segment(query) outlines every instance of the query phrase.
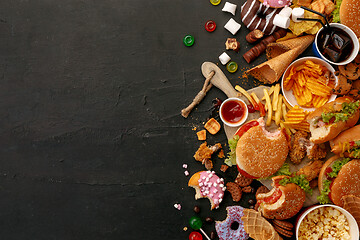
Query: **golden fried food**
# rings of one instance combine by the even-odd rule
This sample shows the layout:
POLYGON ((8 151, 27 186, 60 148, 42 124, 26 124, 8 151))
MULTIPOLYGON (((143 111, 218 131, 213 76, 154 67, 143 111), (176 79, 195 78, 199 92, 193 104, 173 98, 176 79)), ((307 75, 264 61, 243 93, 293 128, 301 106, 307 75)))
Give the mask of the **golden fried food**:
POLYGON ((317 160, 310 162, 302 168, 300 169, 295 173, 298 175, 305 175, 307 180, 310 181, 316 178, 317 178, 324 163, 324 162, 320 160, 317 160))
POLYGON ((307 134, 308 136, 307 132, 303 131, 297 131, 293 136, 291 143, 290 154, 289 152, 290 159, 294 164, 298 164, 302 161, 306 154, 306 150, 307 134))
POLYGON ((202 130, 200 131, 199 131, 196 133, 199 141, 207 140, 206 139, 206 130, 202 130))
POLYGON ((213 152, 212 150, 207 147, 207 143, 205 142, 203 143, 202 143, 198 149, 193 157, 194 157, 196 161, 200 161, 201 162, 205 159, 210 159, 213 152))
POLYGON ((309 147, 308 148, 307 157, 311 160, 319 160, 325 158, 327 153, 326 148, 324 144, 316 144, 310 143, 314 145, 312 145, 309 147))

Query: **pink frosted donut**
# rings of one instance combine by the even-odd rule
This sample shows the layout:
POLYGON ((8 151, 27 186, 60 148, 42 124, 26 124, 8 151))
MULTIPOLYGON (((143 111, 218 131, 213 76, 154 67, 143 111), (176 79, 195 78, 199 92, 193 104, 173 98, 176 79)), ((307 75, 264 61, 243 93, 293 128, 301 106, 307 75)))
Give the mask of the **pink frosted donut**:
MULTIPOLYGON (((241 6, 241 19, 244 25, 251 31, 255 29, 261 30, 265 35, 269 35, 276 31, 280 29, 273 24, 273 20, 278 13, 282 10, 279 8, 271 8, 268 6, 266 6, 258 0, 248 0, 241 6)), ((263 1, 269 1, 265 0, 263 1)))
POLYGON ((293 0, 260 0, 260 2, 261 2, 266 6, 273 8, 280 8, 288 6, 290 6, 290 5, 292 1, 293 0))
POLYGON ((213 208, 218 208, 223 199, 224 193, 226 189, 224 185, 224 179, 220 178, 216 175, 214 171, 201 171, 196 173, 189 179, 188 186, 192 187, 196 190, 195 199, 204 198, 206 198, 205 197, 209 199, 211 203, 211 210, 215 209, 213 208))
POLYGON ((241 217, 244 216, 243 211, 244 207, 243 209, 241 206, 231 206, 226 208, 227 212, 227 218, 223 221, 216 221, 215 227, 219 238, 221 240, 226 240, 230 239, 233 240, 245 240, 249 238, 249 235, 245 232, 243 224, 241 217))

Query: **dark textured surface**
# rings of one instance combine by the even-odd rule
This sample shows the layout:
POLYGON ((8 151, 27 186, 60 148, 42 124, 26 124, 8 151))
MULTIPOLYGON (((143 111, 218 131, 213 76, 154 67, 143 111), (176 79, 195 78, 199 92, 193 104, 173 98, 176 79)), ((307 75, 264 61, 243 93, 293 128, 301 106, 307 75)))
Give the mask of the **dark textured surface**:
MULTIPOLYGON (((208 115, 212 99, 216 97, 224 99, 225 95, 217 89, 212 89, 202 103, 186 120, 179 113, 193 98, 201 88, 204 80, 199 67, 205 61, 218 62, 218 57, 225 49, 225 39, 233 36, 222 27, 232 15, 221 11, 224 2, 215 7, 208 1, 157 0, 153 1, 133 0, 60 0, 19 0, 15 1, 2 1, 0 11, 0 227, 0 239, 187 239, 190 231, 183 232, 188 220, 194 213, 192 209, 196 203, 201 207, 200 216, 204 218, 209 216, 222 221, 226 215, 225 206, 233 203, 228 192, 220 209, 210 212, 208 199, 194 200, 194 190, 187 187, 188 177, 184 176, 182 164, 187 162, 190 174, 205 169, 191 158, 200 143, 196 138, 194 127, 201 128, 208 115), (182 44, 183 36, 190 33, 195 36, 195 45, 189 49, 182 44), (205 32, 204 23, 211 18, 219 25, 214 33, 205 32), (173 203, 181 203, 183 208, 180 212, 173 207, 173 203)), ((240 54, 229 52, 230 56, 239 63, 240 70, 250 66, 240 57, 251 46, 244 41, 247 30, 243 27, 236 36, 242 45, 240 54)), ((241 79, 242 72, 233 74, 225 73, 234 85, 241 84, 247 89, 260 83, 241 79)), ((223 130, 215 136, 208 136, 209 145, 216 142, 227 143, 223 130)), ((236 173, 233 169, 223 175, 232 181, 236 173)), ((235 18, 240 23, 240 1, 236 1, 238 8, 235 18)), ((209 234, 214 228, 214 224, 205 224, 204 228, 209 234)), ((218 172, 222 161, 216 158, 214 171, 218 172)), ((242 204, 247 207, 248 194, 242 204)), ((251 65, 261 62, 263 57, 251 65)))

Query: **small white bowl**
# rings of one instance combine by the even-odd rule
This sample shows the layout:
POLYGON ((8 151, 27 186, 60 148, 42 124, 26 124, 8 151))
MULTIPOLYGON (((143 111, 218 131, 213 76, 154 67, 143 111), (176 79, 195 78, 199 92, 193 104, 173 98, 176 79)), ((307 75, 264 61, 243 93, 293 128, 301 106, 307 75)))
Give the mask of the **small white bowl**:
POLYGON ((342 208, 338 206, 329 204, 324 204, 326 205, 315 205, 311 207, 310 207, 302 213, 301 213, 297 219, 295 232, 296 234, 296 239, 298 240, 299 236, 298 237, 299 232, 299 228, 301 223, 306 216, 311 212, 316 209, 326 207, 332 207, 338 210, 343 214, 344 214, 348 222, 350 229, 350 234, 351 240, 359 240, 359 230, 358 225, 355 219, 349 212, 342 208))
MULTIPOLYGON (((303 57, 291 63, 285 71, 282 77, 281 84, 283 95, 289 104, 293 107, 296 105, 307 111, 313 111, 316 109, 314 108, 308 108, 300 106, 297 101, 292 91, 293 90, 285 90, 284 86, 283 86, 285 78, 289 75, 290 68, 293 66, 297 67, 298 66, 304 63, 305 61, 310 60, 315 63, 323 65, 333 73, 335 78, 335 85, 337 85, 338 81, 337 75, 336 77, 334 73, 336 71, 335 70, 330 64, 323 60, 319 58, 315 57, 303 57)), ((328 102, 334 101, 338 95, 332 94, 329 99, 328 102)))
POLYGON ((340 29, 344 31, 349 35, 352 40, 353 44, 353 50, 350 56, 344 61, 336 63, 331 61, 324 56, 322 54, 319 50, 317 42, 319 35, 322 31, 325 28, 320 29, 317 33, 315 38, 314 45, 315 49, 313 48, 315 50, 318 52, 314 54, 319 56, 323 59, 329 63, 335 65, 344 65, 349 63, 354 60, 357 55, 358 55, 359 49, 359 41, 355 33, 348 27, 342 24, 336 23, 330 23, 330 27, 335 27, 340 29))
POLYGON ((219 114, 221 119, 223 123, 230 127, 237 127, 241 125, 245 122, 248 117, 248 109, 246 103, 241 99, 234 97, 233 98, 229 98, 222 102, 222 103, 219 110, 219 114), (229 102, 230 101, 236 101, 241 103, 244 107, 244 114, 240 121, 236 122, 237 123, 232 123, 225 120, 223 116, 223 107, 225 103, 229 102))

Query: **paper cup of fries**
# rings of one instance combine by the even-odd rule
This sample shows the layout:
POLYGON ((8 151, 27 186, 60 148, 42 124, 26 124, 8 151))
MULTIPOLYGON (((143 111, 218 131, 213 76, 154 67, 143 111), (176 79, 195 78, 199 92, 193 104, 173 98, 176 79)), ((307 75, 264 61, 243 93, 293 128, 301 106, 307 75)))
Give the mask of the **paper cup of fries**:
POLYGON ((332 90, 336 85, 339 79, 334 75, 335 70, 328 62, 316 57, 304 57, 293 62, 285 71, 282 78, 281 85, 282 91, 285 98, 292 107, 297 105, 307 111, 312 111, 328 102, 334 101, 336 99, 336 95, 332 94, 332 90))

